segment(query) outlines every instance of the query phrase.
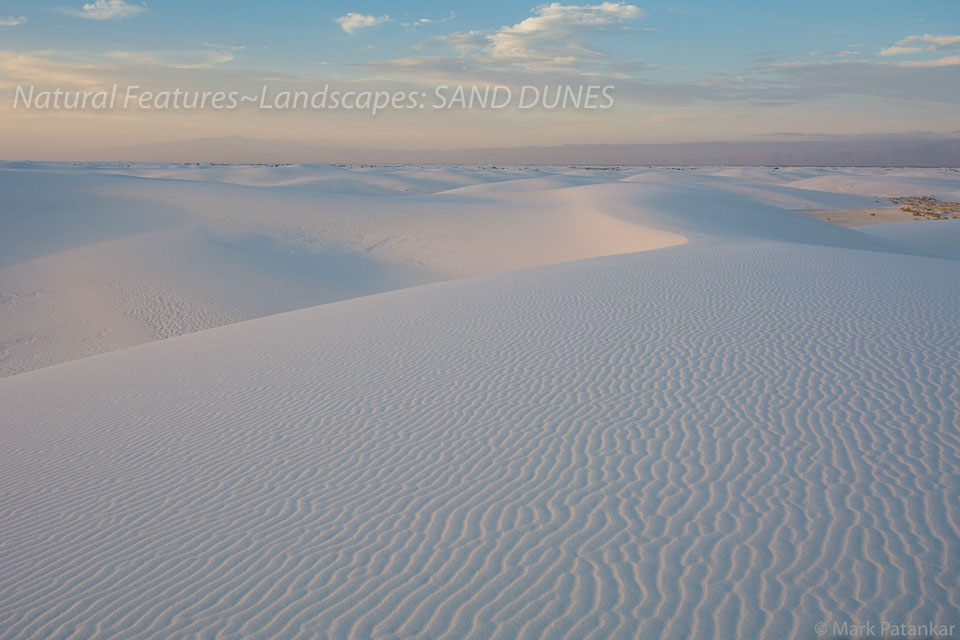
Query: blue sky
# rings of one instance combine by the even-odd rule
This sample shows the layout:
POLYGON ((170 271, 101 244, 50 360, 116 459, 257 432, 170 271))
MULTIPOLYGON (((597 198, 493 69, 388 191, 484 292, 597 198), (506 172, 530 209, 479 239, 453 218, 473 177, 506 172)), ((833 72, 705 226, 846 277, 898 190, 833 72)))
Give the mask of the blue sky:
MULTIPOLYGON (((5 0, 0 3, 0 16, 28 17, 24 24, 0 31, 4 48, 65 50, 95 53, 112 48, 156 50, 197 48, 208 42, 247 47, 233 64, 293 72, 309 71, 318 62, 341 63, 409 55, 411 47, 429 38, 457 31, 491 32, 529 17, 538 3, 497 0, 446 3, 443 8, 429 2, 324 2, 297 0, 280 3, 234 0, 154 0, 144 12, 122 20, 87 20, 81 25, 64 8, 79 8, 84 2, 36 0, 5 0), (389 15, 394 21, 347 35, 334 20, 351 12, 375 16, 389 15), (402 26, 424 18, 436 21, 413 28, 402 26)), ((598 37, 616 59, 648 62, 696 75, 739 71, 755 54, 772 53, 791 58, 803 58, 813 51, 859 50, 867 57, 913 33, 960 34, 960 4, 954 0, 926 0, 922 2, 845 0, 802 2, 733 2, 681 1, 633 3, 648 14, 630 23, 636 31, 619 35, 604 33, 598 37)))
MULTIPOLYGON (((498 144, 524 133, 523 142, 621 142, 630 121, 649 123, 628 134, 632 142, 657 142, 708 139, 747 139, 783 131, 851 135, 927 130, 944 134, 960 130, 960 5, 956 0, 893 1, 842 0, 803 2, 720 2, 703 0, 607 3, 583 1, 548 5, 499 0, 439 4, 423 2, 286 2, 154 0, 146 3, 120 0, 1 0, 0 5, 0 93, 19 83, 131 81, 176 84, 249 82, 278 77, 304 81, 396 82, 427 86, 440 82, 573 83, 587 79, 618 83, 618 106, 603 122, 579 114, 520 121, 515 114, 477 120, 498 144), (557 122, 566 123, 563 136, 556 132, 557 122)), ((211 121, 210 133, 282 137, 302 128, 302 122, 236 115, 231 121, 211 121)), ((144 121, 140 130, 126 118, 114 119, 125 138, 169 139, 186 132, 144 121)), ((450 143, 470 144, 469 124, 450 118, 441 121, 401 123, 424 131, 445 126, 450 143)), ((0 123, 11 134, 40 125, 3 110, 0 123)), ((378 137, 402 144, 402 135, 377 122, 378 137)), ((336 132, 315 130, 318 140, 343 131, 338 123, 336 132)), ((94 129, 107 130, 105 117, 94 129)))

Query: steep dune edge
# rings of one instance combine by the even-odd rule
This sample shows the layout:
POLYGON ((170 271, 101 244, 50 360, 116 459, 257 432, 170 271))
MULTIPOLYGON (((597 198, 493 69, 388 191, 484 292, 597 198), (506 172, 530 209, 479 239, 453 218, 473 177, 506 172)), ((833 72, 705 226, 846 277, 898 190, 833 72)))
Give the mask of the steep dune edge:
POLYGON ((0 637, 190 637, 201 635, 287 637, 578 638, 811 637, 816 621, 871 620, 958 623, 960 536, 960 383, 954 307, 960 296, 960 263, 759 239, 703 243, 440 283, 320 306, 140 346, 0 380, 0 403, 4 408, 4 490, 0 497, 0 637))

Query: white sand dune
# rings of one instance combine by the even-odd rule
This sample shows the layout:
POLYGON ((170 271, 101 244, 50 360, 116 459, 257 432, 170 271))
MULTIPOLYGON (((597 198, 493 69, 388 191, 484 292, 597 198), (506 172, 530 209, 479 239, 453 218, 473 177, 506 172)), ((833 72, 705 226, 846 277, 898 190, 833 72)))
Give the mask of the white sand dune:
MULTIPOLYGON (((285 187, 263 188, 196 180, 146 179, 108 173, 103 168, 56 168, 44 170, 12 168, 0 172, 0 187, 5 197, 0 228, 0 375, 10 375, 136 344, 298 308, 452 278, 667 246, 685 241, 681 236, 620 221, 598 204, 554 198, 545 203, 538 195, 480 190, 469 195, 421 194, 387 201, 381 196, 329 193, 285 187)), ((342 177, 341 184, 366 177, 370 184, 404 180, 417 184, 417 173, 410 169, 360 170, 320 167, 315 173, 342 177)), ((183 168, 189 176, 208 169, 183 168)), ((236 167, 241 178, 251 168, 236 167)))
POLYGON ((402 165, 387 167, 360 165, 337 167, 325 165, 204 165, 182 166, 136 164, 131 166, 101 165, 94 164, 87 168, 98 172, 152 178, 162 178, 267 187, 285 186, 334 193, 373 195, 386 195, 431 193, 463 186, 523 178, 536 168, 475 168, 448 166, 406 166, 402 165))
MULTIPOLYGON (((937 247, 834 226, 773 204, 796 196, 769 170, 714 176, 655 179, 641 168, 596 178, 558 169, 524 189, 495 183, 386 199, 386 212, 360 196, 342 198, 315 190, 215 184, 83 174, 70 187, 101 216, 103 194, 157 205, 109 238, 34 234, 48 244, 0 272, 82 249, 89 260, 115 240, 187 233, 192 223, 165 224, 176 215, 276 238, 371 243, 385 234, 435 235, 387 254, 388 271, 421 254, 434 283, 394 290, 200 331, 6 377, 1 380, 0 638, 157 638, 813 638, 817 621, 960 625, 960 328, 960 261, 927 257, 937 247), (81 190, 97 183, 98 197, 81 190)), ((35 178, 65 184, 70 170, 35 178)), ((170 313, 193 323, 190 308, 170 313)), ((202 272, 221 258, 193 264, 202 272)))
POLYGON ((893 169, 872 168, 855 170, 845 169, 837 169, 825 174, 794 181, 791 185, 797 188, 888 197, 918 195, 939 196, 947 199, 956 198, 960 193, 957 183, 957 169, 932 170, 926 169, 893 169))

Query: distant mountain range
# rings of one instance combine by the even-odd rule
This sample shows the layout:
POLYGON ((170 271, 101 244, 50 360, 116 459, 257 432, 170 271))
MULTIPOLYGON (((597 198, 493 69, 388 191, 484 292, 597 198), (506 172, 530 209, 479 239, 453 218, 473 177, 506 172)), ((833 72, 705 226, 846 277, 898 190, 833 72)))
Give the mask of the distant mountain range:
POLYGON ((453 150, 425 150, 367 149, 325 145, 321 143, 260 140, 233 136, 195 139, 104 150, 76 160, 100 160, 178 162, 314 163, 513 164, 604 165, 728 165, 960 167, 960 138, 940 139, 856 139, 741 142, 700 142, 673 144, 617 144, 542 146, 453 150))

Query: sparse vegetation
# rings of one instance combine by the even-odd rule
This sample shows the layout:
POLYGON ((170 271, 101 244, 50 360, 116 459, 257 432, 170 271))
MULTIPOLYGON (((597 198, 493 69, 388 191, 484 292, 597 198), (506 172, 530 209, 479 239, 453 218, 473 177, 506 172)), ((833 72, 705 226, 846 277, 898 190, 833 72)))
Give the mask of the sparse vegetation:
POLYGON ((960 219, 960 203, 954 202, 941 201, 929 196, 917 196, 913 197, 904 197, 890 198, 891 203, 899 206, 902 211, 912 214, 917 219, 930 219, 934 220, 955 219, 960 219))

